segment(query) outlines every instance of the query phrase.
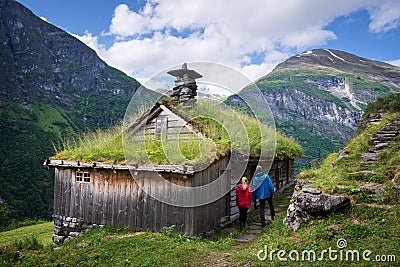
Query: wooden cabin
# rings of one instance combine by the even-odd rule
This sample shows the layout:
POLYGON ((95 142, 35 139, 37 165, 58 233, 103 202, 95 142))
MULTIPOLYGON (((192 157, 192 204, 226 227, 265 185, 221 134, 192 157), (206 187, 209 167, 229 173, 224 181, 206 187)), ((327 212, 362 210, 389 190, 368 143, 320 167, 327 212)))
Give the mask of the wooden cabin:
MULTIPOLYGON (((281 190, 294 179, 294 159, 285 157, 273 160, 272 153, 268 159, 249 156, 230 149, 219 156, 203 157, 198 161, 181 161, 180 156, 172 155, 173 160, 163 164, 140 159, 146 149, 146 145, 153 145, 160 141, 167 145, 177 146, 182 142, 203 141, 205 137, 191 119, 184 118, 181 113, 164 102, 159 102, 146 112, 124 131, 124 162, 119 162, 109 158, 107 162, 97 162, 58 157, 47 160, 45 164, 55 168, 54 196, 54 242, 63 242, 71 237, 79 235, 88 228, 105 225, 131 228, 135 230, 163 231, 165 227, 174 227, 175 231, 190 234, 198 234, 205 233, 234 222, 239 216, 235 198, 235 186, 243 175, 251 179, 258 164, 266 166, 277 191, 281 190)), ((194 80, 202 76, 183 64, 182 69, 167 72, 177 78, 172 96, 174 101, 191 110, 196 104, 196 84, 194 80)))
MULTIPOLYGON (((197 166, 173 164, 109 164, 101 162, 89 163, 80 161, 48 160, 46 164, 55 168, 54 197, 54 210, 55 232, 53 239, 56 242, 62 242, 69 237, 78 235, 87 228, 108 225, 131 228, 137 230, 163 231, 165 227, 174 226, 175 230, 183 233, 194 234, 205 233, 234 222, 239 216, 235 200, 235 186, 242 176, 252 177, 259 160, 255 158, 242 160, 241 155, 233 153, 213 162, 207 168, 201 168, 197 166), (214 181, 217 183, 212 187, 220 197, 214 201, 198 206, 179 205, 180 198, 179 193, 172 185, 178 185, 188 187, 197 187, 208 184, 214 181), (154 197, 155 191, 171 200, 169 204, 154 197), (164 178, 169 183, 161 183, 160 177, 164 178), (240 176, 236 177, 239 172, 240 176)), ((164 133, 165 138, 175 139, 176 133, 198 136, 202 135, 181 117, 164 105, 156 105, 132 127, 133 132, 142 132, 138 135, 134 135, 135 140, 143 139, 143 135, 156 135, 164 133)), ((285 159, 274 161, 269 172, 271 178, 278 191, 294 180, 294 159, 285 159)), ((182 197, 187 199, 187 194, 182 197)))

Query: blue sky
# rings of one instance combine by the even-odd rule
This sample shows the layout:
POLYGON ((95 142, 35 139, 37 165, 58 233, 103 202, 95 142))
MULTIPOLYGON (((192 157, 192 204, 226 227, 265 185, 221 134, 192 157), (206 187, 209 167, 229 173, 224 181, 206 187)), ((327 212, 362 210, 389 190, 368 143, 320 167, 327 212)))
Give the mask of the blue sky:
POLYGON ((94 49, 102 59, 108 63, 143 82, 148 78, 170 66, 192 61, 206 61, 222 63, 240 70, 253 80, 265 75, 278 64, 292 55, 316 48, 327 48, 341 50, 368 58, 400 65, 400 0, 359 0, 345 1, 301 0, 250 0, 246 1, 226 0, 150 0, 146 1, 132 0, 111 0, 105 1, 85 0, 81 1, 39 0, 18 0, 37 15, 75 36, 94 49))

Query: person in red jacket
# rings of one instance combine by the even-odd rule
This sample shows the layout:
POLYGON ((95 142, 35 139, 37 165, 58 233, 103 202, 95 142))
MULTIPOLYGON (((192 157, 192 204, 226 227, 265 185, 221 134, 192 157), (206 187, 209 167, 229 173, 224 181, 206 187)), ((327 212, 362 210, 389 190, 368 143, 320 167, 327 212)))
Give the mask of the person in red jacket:
POLYGON ((253 199, 250 186, 249 187, 247 179, 248 178, 244 177, 241 180, 241 184, 236 187, 236 203, 239 209, 239 214, 240 230, 241 230, 246 226, 247 216, 247 212, 250 207, 251 203, 252 198, 253 199))

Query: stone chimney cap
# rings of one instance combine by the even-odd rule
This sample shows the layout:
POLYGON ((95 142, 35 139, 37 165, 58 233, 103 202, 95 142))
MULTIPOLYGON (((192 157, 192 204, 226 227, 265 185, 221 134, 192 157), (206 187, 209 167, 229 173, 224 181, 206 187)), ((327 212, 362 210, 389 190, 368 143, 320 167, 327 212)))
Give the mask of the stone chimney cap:
POLYGON ((180 78, 184 78, 184 76, 186 73, 188 77, 186 78, 194 79, 192 80, 197 79, 203 77, 202 75, 193 70, 188 69, 187 67, 187 63, 184 63, 181 69, 171 70, 167 72, 169 74, 175 77, 180 78))

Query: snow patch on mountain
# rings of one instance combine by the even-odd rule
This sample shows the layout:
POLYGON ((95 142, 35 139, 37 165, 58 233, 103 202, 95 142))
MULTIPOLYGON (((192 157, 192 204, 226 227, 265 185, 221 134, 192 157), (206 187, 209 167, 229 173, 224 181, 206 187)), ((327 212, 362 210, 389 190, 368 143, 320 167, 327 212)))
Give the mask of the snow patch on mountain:
POLYGON ((339 56, 335 54, 331 51, 328 49, 323 49, 332 55, 333 56, 343 61, 346 61, 344 59, 339 56))

